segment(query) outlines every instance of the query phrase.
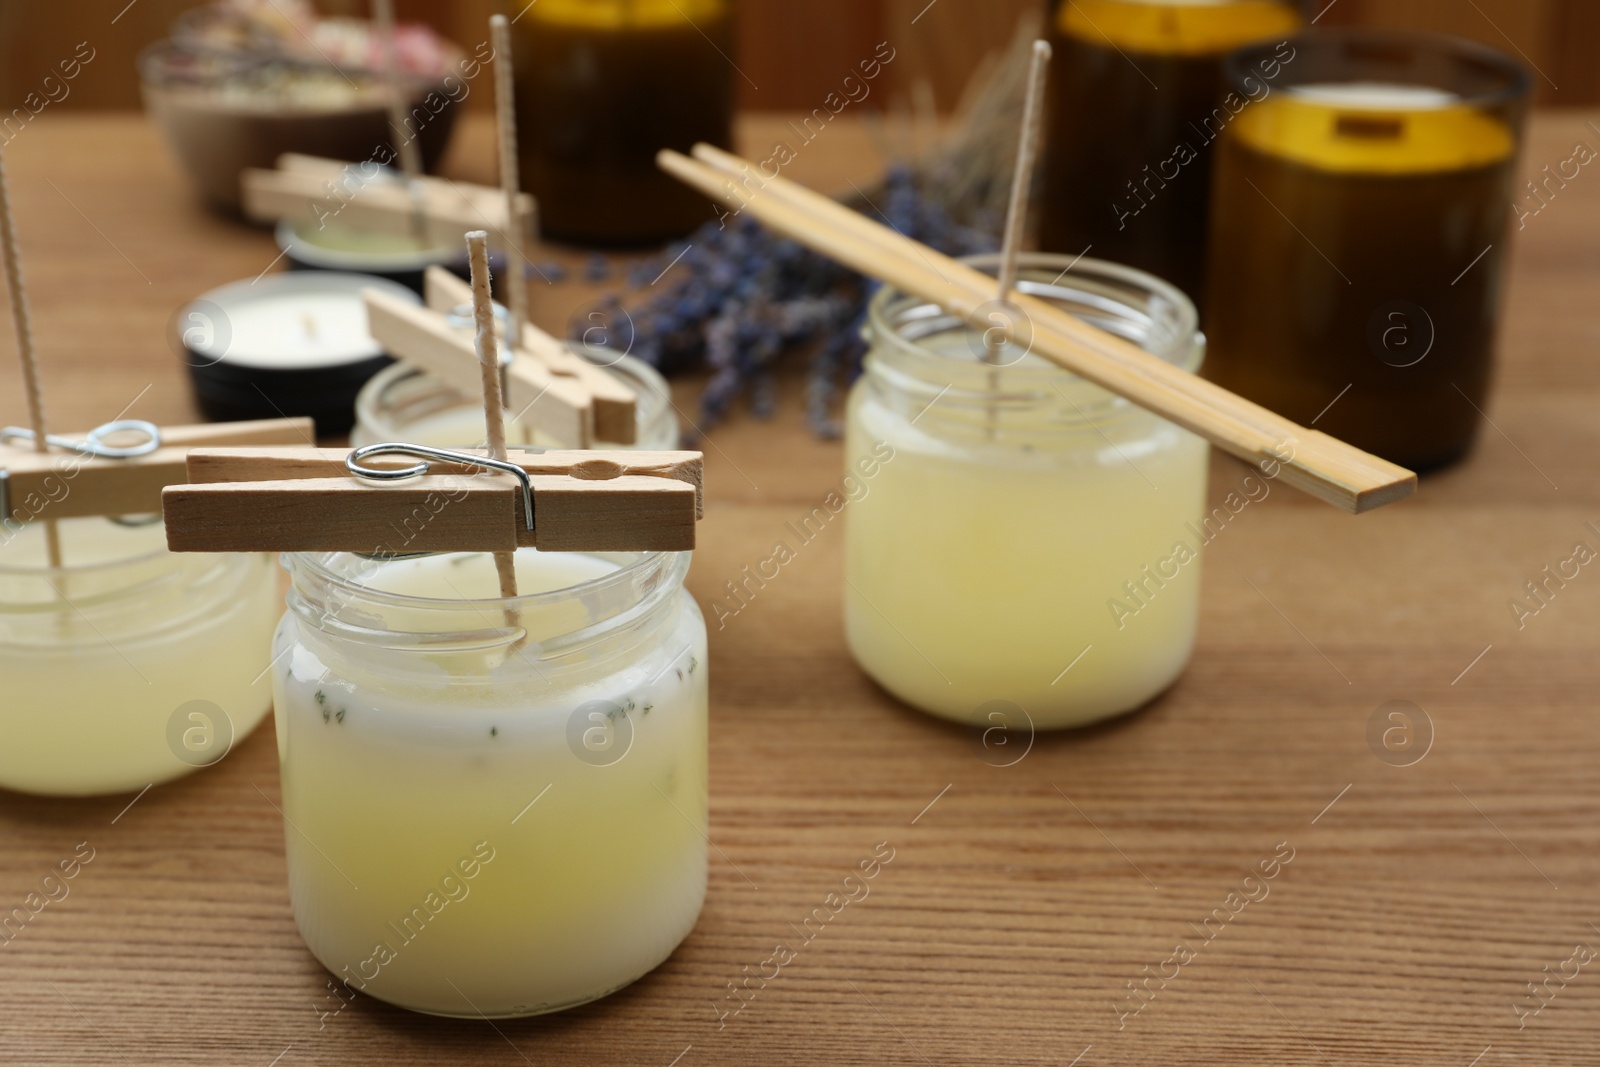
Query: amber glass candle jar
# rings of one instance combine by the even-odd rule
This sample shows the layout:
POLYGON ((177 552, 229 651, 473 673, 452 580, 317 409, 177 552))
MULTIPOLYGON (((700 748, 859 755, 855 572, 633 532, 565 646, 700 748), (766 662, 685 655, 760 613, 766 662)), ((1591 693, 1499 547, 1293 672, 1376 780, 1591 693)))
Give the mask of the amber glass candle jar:
POLYGON ((520 164, 524 185, 538 200, 543 235, 559 240, 615 245, 642 244, 682 236, 713 216, 703 196, 660 171, 654 158, 663 147, 687 151, 699 140, 730 148, 735 75, 732 6, 729 0, 538 0, 513 23, 520 164))
POLYGON ((1231 91, 1223 76, 1224 59, 1237 47, 1259 41, 1280 42, 1302 23, 1294 4, 1272 0, 1056 0, 1049 34, 1057 53, 1051 75, 1051 103, 1040 222, 1042 250, 1076 255, 1091 247, 1093 256, 1135 267, 1169 281, 1198 302, 1202 297, 1213 142, 1252 98, 1261 95, 1293 57, 1286 51, 1257 72, 1257 83, 1246 92, 1231 91))
MULTIPOLYGON (((1491 49, 1449 38, 1373 31, 1310 34, 1291 42, 1299 55, 1272 95, 1244 111, 1219 143, 1212 218, 1208 331, 1211 347, 1208 376, 1275 411, 1419 471, 1447 464, 1467 452, 1486 408, 1528 78, 1520 66, 1491 49)), ((1246 49, 1231 61, 1231 76, 1241 81, 1269 47, 1246 49)))

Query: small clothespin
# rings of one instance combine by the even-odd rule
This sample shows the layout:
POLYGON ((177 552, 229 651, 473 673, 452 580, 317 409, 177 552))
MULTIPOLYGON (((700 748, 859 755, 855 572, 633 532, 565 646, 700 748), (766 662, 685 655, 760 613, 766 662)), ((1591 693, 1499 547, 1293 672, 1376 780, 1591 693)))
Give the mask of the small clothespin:
MULTIPOLYGON (((598 440, 621 444, 634 444, 637 432, 637 397, 628 386, 601 368, 571 351, 562 341, 524 321, 516 348, 506 344, 506 324, 496 323, 505 383, 505 404, 518 421, 565 447, 583 448, 598 440)), ((395 358, 429 372, 469 397, 479 389, 479 372, 471 316, 472 291, 470 285, 442 267, 430 267, 425 276, 425 307, 412 306, 374 288, 364 291, 371 335, 395 358)))
POLYGON ((503 462, 481 453, 386 442, 349 451, 312 449, 203 449, 189 454, 189 484, 169 488, 162 497, 170 549, 176 552, 330 551, 358 553, 382 559, 431 552, 503 552, 529 546, 544 551, 686 551, 695 548, 695 528, 702 511, 703 456, 699 452, 511 451, 503 462))
POLYGON ((290 445, 313 437, 313 420, 303 418, 163 427, 141 420, 118 420, 82 434, 46 436, 44 451, 36 448, 34 431, 15 427, 0 428, 0 520, 20 524, 41 517, 51 520, 98 516, 140 515, 160 512, 163 488, 188 480, 187 460, 190 449, 199 446, 290 445))
MULTIPOLYGON (((249 217, 264 222, 288 220, 320 229, 331 224, 350 229, 396 236, 417 236, 417 216, 424 220, 421 235, 429 244, 443 246, 458 241, 463 230, 486 225, 498 231, 511 232, 506 199, 498 188, 423 176, 408 178, 372 160, 354 163, 296 154, 279 156, 276 169, 247 169, 241 177, 244 210, 249 217)), ((531 216, 535 209, 534 199, 525 193, 519 198, 520 210, 531 216)))

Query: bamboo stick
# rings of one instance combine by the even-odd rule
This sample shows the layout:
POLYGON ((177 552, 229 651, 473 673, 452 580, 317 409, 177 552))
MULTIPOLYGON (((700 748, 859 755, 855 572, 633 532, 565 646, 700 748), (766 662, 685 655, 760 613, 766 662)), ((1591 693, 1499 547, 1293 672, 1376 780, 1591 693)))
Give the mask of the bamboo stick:
MULTIPOLYGON (((1416 474, 1319 432, 1309 429, 1170 364, 1037 298, 1020 294, 1012 299, 1024 318, 1003 328, 1009 340, 1210 440, 1225 451, 1278 474, 1287 483, 1355 514, 1410 496, 1416 488, 1416 474)), ((657 155, 661 167, 713 198, 751 214, 776 230, 856 270, 935 303, 982 330, 994 325, 983 318, 983 305, 991 299, 995 278, 898 234, 832 200, 780 177, 756 181, 758 191, 747 199, 729 178, 749 173, 749 162, 703 144, 694 149, 701 162, 668 150, 657 155)))

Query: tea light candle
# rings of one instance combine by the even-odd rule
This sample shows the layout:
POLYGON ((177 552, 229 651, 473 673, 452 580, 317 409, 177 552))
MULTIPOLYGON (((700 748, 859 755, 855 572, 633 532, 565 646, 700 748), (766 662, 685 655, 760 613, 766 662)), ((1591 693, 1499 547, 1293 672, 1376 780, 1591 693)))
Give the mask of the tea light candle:
MULTIPOLYGON (((1032 356, 1004 348, 995 369, 982 363, 983 335, 887 289, 870 309, 871 352, 850 400, 846 449, 852 501, 847 507, 846 632, 855 660, 890 692, 923 711, 965 723, 994 700, 1017 704, 1037 728, 1075 726, 1138 707, 1172 683, 1189 659, 1197 622, 1208 447, 1203 440, 1032 356)), ((1193 307, 1176 289, 1145 274, 1091 260, 1024 255, 1020 289, 1050 300, 1191 370, 1203 355, 1193 307)))
POLYGON ((271 693, 266 671, 272 629, 281 607, 275 572, 265 555, 199 557, 168 554, 160 522, 135 527, 93 517, 58 522, 65 567, 49 568, 42 521, 18 528, 0 524, 0 734, 0 787, 43 795, 82 796, 135 790, 177 777, 225 755, 229 744, 249 734, 270 709, 271 693), (191 704, 200 718, 191 718, 184 709, 191 704))
POLYGON ((704 897, 707 872, 707 707, 705 626, 682 586, 688 555, 601 556, 520 551, 515 559, 519 598, 501 601, 495 564, 490 555, 446 555, 378 564, 346 556, 286 556, 295 587, 275 645, 282 664, 274 674, 291 897, 297 923, 312 953, 347 986, 414 1011, 464 1017, 506 1017, 554 1011, 600 997, 635 980, 665 959, 693 927, 704 897))
POLYGON ((181 310, 175 323, 201 410, 213 420, 310 415, 324 434, 343 433, 352 425, 355 396, 369 379, 392 362, 369 333, 361 291, 369 287, 379 288, 413 305, 421 303, 415 292, 384 279, 356 274, 291 272, 228 285, 210 292, 181 310))
MULTIPOLYGON (((1413 35, 1331 33, 1295 39, 1306 80, 1285 86, 1244 110, 1219 142, 1212 221, 1229 239, 1212 248, 1207 326, 1212 355, 1207 374, 1236 393, 1414 470, 1428 470, 1452 462, 1469 449, 1487 404, 1493 341, 1500 303, 1526 77, 1510 60, 1464 42, 1413 35)), ((1256 53, 1245 51, 1232 61, 1241 80, 1256 53)))

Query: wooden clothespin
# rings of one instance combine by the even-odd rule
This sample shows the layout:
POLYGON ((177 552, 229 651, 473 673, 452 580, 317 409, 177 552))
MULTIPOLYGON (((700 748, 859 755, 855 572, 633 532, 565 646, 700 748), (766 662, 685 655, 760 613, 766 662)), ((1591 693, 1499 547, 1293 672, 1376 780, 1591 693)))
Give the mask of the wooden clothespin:
POLYGON ((703 454, 695 452, 571 451, 509 452, 504 466, 482 454, 403 444, 380 444, 350 451, 309 449, 201 449, 189 454, 189 484, 168 488, 162 496, 170 549, 179 552, 339 551, 389 558, 423 552, 503 552, 526 546, 546 551, 686 551, 695 548, 695 524, 701 513, 703 454), (405 457, 401 465, 381 457, 405 457))
MULTIPOLYGON (((343 228, 401 236, 415 236, 418 214, 425 220, 422 236, 433 245, 455 244, 464 230, 487 226, 510 234, 514 224, 507 216, 507 198, 496 188, 423 176, 408 180, 370 161, 354 163, 296 154, 279 156, 276 170, 248 169, 241 178, 245 214, 261 222, 288 220, 320 227, 331 223, 343 228)), ((519 199, 520 210, 531 216, 535 210, 534 198, 524 193, 519 199)))
MULTIPOLYGON (((621 444, 634 444, 637 432, 637 396, 623 382, 570 350, 564 342, 524 322, 518 345, 505 368, 506 405, 519 421, 565 447, 583 448, 598 440, 621 444)), ((364 291, 371 335, 393 356, 433 374, 468 397, 477 394, 480 374, 471 326, 452 326, 448 317, 472 304, 471 286, 445 269, 431 266, 425 274, 425 307, 418 309, 376 289, 364 291)))
POLYGON ((39 516, 52 520, 97 516, 137 515, 160 512, 163 488, 188 481, 187 460, 190 449, 201 445, 288 445, 313 438, 313 420, 302 418, 219 424, 188 425, 159 428, 148 422, 127 420, 111 423, 84 434, 46 437, 46 450, 36 450, 34 432, 17 428, 0 429, 0 521, 23 523, 39 516))

